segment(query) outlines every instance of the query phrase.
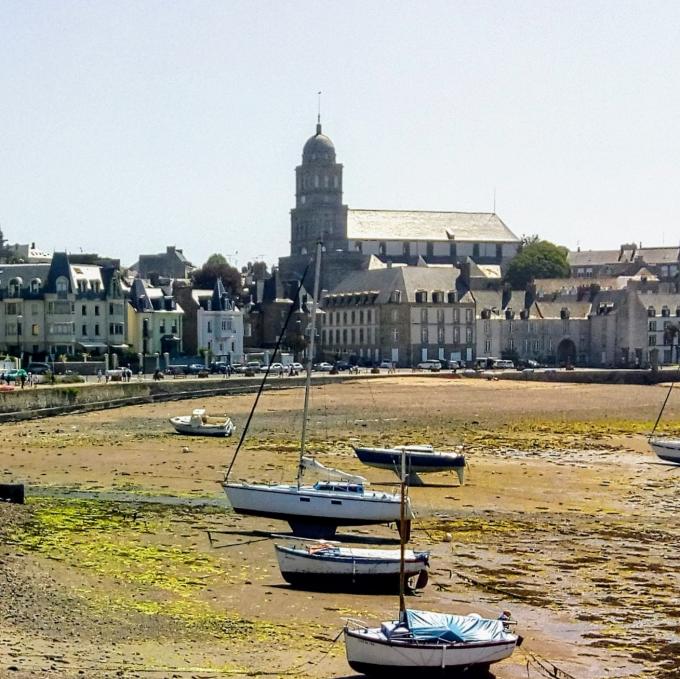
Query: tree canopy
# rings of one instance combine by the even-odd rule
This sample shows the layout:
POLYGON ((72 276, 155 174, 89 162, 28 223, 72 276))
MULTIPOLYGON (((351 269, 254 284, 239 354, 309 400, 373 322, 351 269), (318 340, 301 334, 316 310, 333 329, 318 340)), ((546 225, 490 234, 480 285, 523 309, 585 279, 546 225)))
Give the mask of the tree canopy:
POLYGON ((518 253, 509 264, 504 280, 515 289, 524 289, 529 282, 536 278, 565 278, 570 276, 570 268, 567 260, 568 248, 534 237, 523 237, 522 244, 518 253))
POLYGON ((226 290, 233 296, 239 295, 241 291, 241 275, 237 269, 229 264, 223 255, 215 253, 207 259, 203 266, 193 271, 191 277, 194 287, 204 289, 212 289, 217 279, 221 278, 226 290))

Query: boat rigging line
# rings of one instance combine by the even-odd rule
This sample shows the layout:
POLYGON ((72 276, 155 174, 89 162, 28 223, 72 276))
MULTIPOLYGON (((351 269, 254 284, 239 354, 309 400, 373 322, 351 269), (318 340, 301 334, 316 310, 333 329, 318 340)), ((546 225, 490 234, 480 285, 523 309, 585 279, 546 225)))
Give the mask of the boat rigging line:
MULTIPOLYGON (((651 433, 648 438, 648 441, 653 437, 660 420, 662 416, 667 403, 670 397, 675 381, 671 378, 670 386, 667 393, 661 409, 659 413, 651 433)), ((677 371, 680 376, 680 362, 677 371)))
POLYGON ((282 329, 277 340, 272 356, 262 380, 241 435, 237 446, 231 461, 225 474, 224 481, 227 481, 239 452, 243 444, 249 428, 250 424, 271 369, 274 359, 280 350, 280 346, 285 335, 291 318, 298 307, 301 291, 311 263, 310 261, 305 268, 289 310, 282 329))

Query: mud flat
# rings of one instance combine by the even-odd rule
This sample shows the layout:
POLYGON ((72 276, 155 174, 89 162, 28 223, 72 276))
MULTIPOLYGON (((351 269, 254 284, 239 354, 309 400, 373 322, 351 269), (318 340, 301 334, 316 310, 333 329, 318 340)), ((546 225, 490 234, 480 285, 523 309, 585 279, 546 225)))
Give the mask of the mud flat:
MULTIPOLYGON (((535 658, 577 678, 680 676, 680 602, 677 595, 678 524, 680 471, 658 464, 645 441, 664 395, 664 386, 565 385, 408 377, 316 387, 312 395, 312 446, 324 462, 363 474, 384 488, 397 480, 391 473, 360 466, 350 443, 429 442, 443 446, 464 445, 470 465, 463 488, 448 473, 429 476, 430 485, 410 492, 419 516, 412 543, 433 550, 433 573, 427 590, 408 601, 413 606, 462 613, 475 610, 493 617, 507 607, 518 620, 526 645, 509 660, 493 668, 498 679, 526 678, 543 676, 535 658)), ((396 597, 307 593, 287 588, 278 572, 271 541, 258 531, 287 531, 285 524, 236 516, 224 504, 219 482, 237 440, 207 441, 173 434, 167 417, 191 411, 197 401, 151 404, 3 426, 0 435, 0 482, 22 481, 38 489, 24 506, 0 504, 0 677, 168 677, 271 676, 350 677, 341 640, 332 643, 347 616, 375 622, 395 613, 396 597)), ((233 468, 236 478, 284 480, 293 478, 302 391, 293 389, 264 395, 247 444, 233 468)), ((212 413, 227 412, 241 427, 253 396, 207 397, 202 404, 212 413)), ((672 397, 662 425, 666 432, 680 434, 680 397, 672 397)), ((347 535, 394 542, 396 532, 386 526, 347 531, 347 535)))

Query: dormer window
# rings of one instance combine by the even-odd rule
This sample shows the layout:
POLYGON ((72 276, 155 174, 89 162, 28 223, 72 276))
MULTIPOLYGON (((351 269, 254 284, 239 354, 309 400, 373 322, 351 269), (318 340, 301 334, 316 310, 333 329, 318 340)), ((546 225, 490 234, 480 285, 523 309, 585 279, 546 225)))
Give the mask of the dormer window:
POLYGON ((661 313, 662 317, 670 317, 670 309, 668 306, 664 305, 662 308, 661 313))
POLYGON ((437 291, 432 293, 432 299, 433 303, 443 303, 444 299, 444 293, 440 291, 437 291))
POLYGON ((9 297, 13 298, 20 297, 20 295, 22 280, 21 278, 14 278, 10 280, 8 288, 9 293, 9 297))
POLYGON ((647 313, 648 317, 654 317, 656 316, 656 312, 654 307, 653 306, 649 306, 647 310, 647 313))
POLYGON ((427 303, 427 292, 425 291, 417 291, 415 294, 415 299, 416 303, 427 303))
POLYGON ((564 320, 566 320, 570 318, 570 311, 567 307, 563 307, 560 312, 560 318, 564 320))
POLYGON ((455 292, 451 291, 447 293, 447 300, 449 304, 453 304, 457 301, 456 300, 455 292))
POLYGON ((30 285, 30 291, 32 294, 36 294, 40 292, 41 286, 42 283, 40 278, 35 278, 31 280, 30 285))
POLYGON ((55 285, 57 293, 68 293, 68 278, 61 276, 56 279, 55 285))
POLYGON ((401 302, 401 291, 397 290, 394 290, 391 295, 390 297, 390 301, 397 304, 401 302))

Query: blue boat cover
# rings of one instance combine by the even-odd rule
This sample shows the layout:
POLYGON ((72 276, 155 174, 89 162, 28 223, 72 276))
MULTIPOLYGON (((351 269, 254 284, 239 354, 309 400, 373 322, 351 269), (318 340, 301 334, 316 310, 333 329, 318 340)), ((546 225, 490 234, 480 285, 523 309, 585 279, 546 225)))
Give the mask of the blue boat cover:
POLYGON ((406 613, 406 620, 407 626, 413 637, 422 641, 433 640, 441 640, 451 642, 463 642, 503 640, 507 634, 502 620, 492 620, 479 617, 475 615, 461 616, 408 609, 406 613))

